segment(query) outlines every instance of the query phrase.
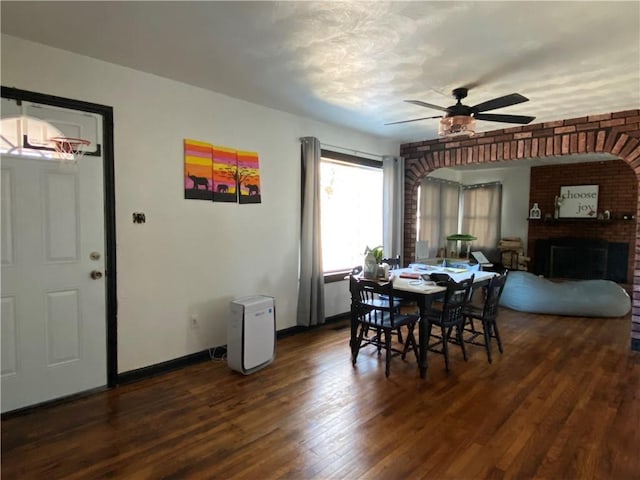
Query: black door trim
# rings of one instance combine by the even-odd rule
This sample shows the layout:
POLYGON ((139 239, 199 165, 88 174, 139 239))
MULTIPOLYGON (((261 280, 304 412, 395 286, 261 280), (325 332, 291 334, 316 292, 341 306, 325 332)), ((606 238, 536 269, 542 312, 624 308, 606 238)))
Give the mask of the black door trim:
POLYGON ((117 305, 116 244, 115 199, 113 109, 108 106, 8 87, 1 86, 1 97, 21 101, 26 101, 64 108, 98 114, 103 117, 103 158, 105 229, 106 305, 107 339, 107 386, 111 388, 117 385, 118 381, 117 348, 117 305))

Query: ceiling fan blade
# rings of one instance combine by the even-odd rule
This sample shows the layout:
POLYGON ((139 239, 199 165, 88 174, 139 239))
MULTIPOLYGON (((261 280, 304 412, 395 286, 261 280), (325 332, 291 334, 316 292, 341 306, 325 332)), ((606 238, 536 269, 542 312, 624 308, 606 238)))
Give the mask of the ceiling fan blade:
POLYGON ((405 102, 414 104, 416 105, 434 109, 441 111, 446 111, 448 110, 444 107, 443 107, 425 102, 418 100, 405 100, 405 102))
POLYGON ((535 119, 535 117, 518 115, 496 114, 488 114, 480 113, 478 114, 474 114, 473 117, 478 120, 490 121, 499 122, 521 124, 528 124, 535 119))
POLYGON ((383 125, 389 125, 405 123, 413 122, 428 119, 442 118, 442 116, 433 116, 431 117, 425 117, 414 119, 409 120, 401 121, 386 123, 383 125))
POLYGON ((528 101, 529 99, 517 93, 514 93, 507 95, 490 100, 476 105, 471 108, 475 112, 482 112, 499 108, 501 108, 521 103, 528 101))

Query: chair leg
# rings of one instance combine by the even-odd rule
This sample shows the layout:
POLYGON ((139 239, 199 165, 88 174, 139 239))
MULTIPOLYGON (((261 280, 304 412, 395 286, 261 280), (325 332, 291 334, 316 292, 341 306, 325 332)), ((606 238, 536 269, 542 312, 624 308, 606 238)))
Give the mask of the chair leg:
POLYGON ((467 322, 470 328, 469 331, 473 333, 474 335, 478 333, 475 328, 475 325, 473 317, 469 316, 470 317, 467 317, 468 322, 467 322))
POLYGON ((496 339, 498 344, 499 352, 503 354, 503 350, 501 341, 498 328, 497 325, 497 321, 496 323, 495 320, 491 323, 493 324, 494 336, 496 339))
POLYGON ((362 340, 365 333, 366 327, 365 325, 362 325, 356 341, 357 343, 354 349, 352 349, 352 365, 356 366, 357 357, 362 344, 362 340))
POLYGON ((449 371, 449 364, 448 345, 451 329, 447 329, 443 326, 441 326, 442 344, 443 351, 445 362, 445 369, 448 374, 449 371))
POLYGON ((466 342, 473 344, 476 342, 476 338, 482 333, 475 328, 475 319, 471 316, 467 316, 463 325, 463 336, 465 331, 469 332, 469 336, 466 342))
POLYGON ((485 323, 487 324, 484 324, 484 338, 486 351, 487 353, 488 361, 491 365, 492 362, 491 353, 491 347, 490 343, 491 339, 491 330, 490 332, 491 327, 489 323, 485 323))
POLYGON ((407 348, 407 344, 410 344, 414 352, 414 354, 416 358, 416 361, 419 365, 419 352, 417 347, 417 343, 414 334, 414 328, 415 324, 411 324, 409 327, 408 334, 407 343, 405 346, 405 352, 407 348))
POLYGON ((398 342, 402 344, 403 343, 403 338, 401 330, 400 326, 399 328, 398 326, 397 331, 398 342))
POLYGON ((463 329, 464 328, 460 326, 456 326, 456 336, 459 344, 460 344, 462 351, 464 360, 466 361, 468 360, 467 356, 466 349, 463 339, 462 333, 463 329))
POLYGON ((406 358, 406 353, 411 347, 416 355, 416 359, 419 363, 418 351, 414 334, 415 323, 407 324, 408 333, 407 331, 407 336, 402 353, 401 357, 404 361, 406 358))
POLYGON ((391 330, 384 330, 385 347, 386 351, 385 370, 385 377, 389 377, 390 372, 391 352, 391 330))

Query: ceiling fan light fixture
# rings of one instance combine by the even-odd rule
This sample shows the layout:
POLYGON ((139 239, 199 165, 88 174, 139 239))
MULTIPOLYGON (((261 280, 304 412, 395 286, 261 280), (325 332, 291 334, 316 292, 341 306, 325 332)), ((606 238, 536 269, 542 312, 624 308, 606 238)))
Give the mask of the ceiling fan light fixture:
POLYGON ((475 134, 475 120, 472 116, 460 115, 455 115, 442 118, 439 124, 439 130, 438 132, 440 136, 460 136, 464 135, 471 136, 475 134))

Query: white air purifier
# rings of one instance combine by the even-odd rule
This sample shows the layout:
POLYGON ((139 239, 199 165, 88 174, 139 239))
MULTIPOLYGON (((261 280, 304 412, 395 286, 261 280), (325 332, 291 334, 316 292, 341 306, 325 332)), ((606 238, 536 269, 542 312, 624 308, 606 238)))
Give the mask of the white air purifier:
POLYGON ((246 375, 254 372, 270 364, 275 357, 276 333, 274 297, 257 295, 237 299, 231 302, 231 315, 227 330, 227 363, 230 368, 246 375))

